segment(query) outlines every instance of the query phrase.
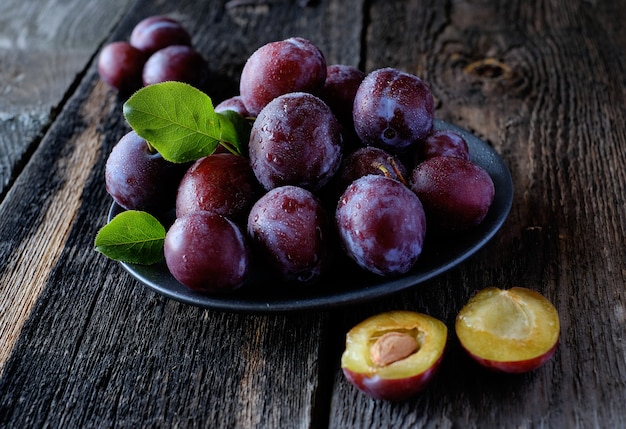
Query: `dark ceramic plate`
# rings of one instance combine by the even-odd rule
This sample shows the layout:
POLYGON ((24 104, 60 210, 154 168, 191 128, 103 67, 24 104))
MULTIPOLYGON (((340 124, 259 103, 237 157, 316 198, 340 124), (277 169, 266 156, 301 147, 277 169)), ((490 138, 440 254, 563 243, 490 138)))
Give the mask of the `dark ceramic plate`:
MULTIPOLYGON (((147 266, 122 263, 124 269, 146 286, 167 297, 188 304, 216 310, 236 312, 255 312, 262 313, 328 309, 380 298, 420 284, 453 268, 466 260, 484 246, 501 227, 510 210, 513 196, 513 185, 509 170, 499 155, 486 143, 467 131, 442 121, 435 121, 436 129, 451 129, 461 134, 468 143, 472 161, 484 168, 490 175, 495 185, 495 198, 485 219, 478 227, 447 241, 443 245, 426 240, 419 260, 410 272, 399 278, 383 278, 366 272, 350 263, 342 264, 340 269, 313 285, 306 286, 289 284, 283 284, 261 270, 253 268, 249 280, 242 288, 229 294, 210 296, 191 291, 173 278, 164 263, 147 266)), ((109 219, 123 210, 114 202, 109 213, 109 219)))

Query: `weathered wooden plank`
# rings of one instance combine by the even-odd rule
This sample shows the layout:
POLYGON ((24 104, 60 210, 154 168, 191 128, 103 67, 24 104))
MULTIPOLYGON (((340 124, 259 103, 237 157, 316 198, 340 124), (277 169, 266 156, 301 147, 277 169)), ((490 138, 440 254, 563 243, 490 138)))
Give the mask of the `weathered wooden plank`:
MULTIPOLYGON (((107 153, 127 129, 121 114, 121 101, 97 78, 93 63, 0 206, 0 300, 4 312, 12 311, 11 326, 19 326, 15 333, 2 336, 2 350, 14 350, 0 379, 0 422, 9 426, 91 427, 96 426, 146 427, 211 426, 213 421, 224 427, 306 427, 325 426, 330 375, 326 374, 325 338, 329 337, 325 313, 266 316, 217 313, 168 301, 134 282, 118 265, 92 251, 94 233, 104 224, 110 200, 104 191, 103 174, 107 153), (11 295, 18 288, 23 296, 11 295), (23 329, 18 328, 30 316, 23 329)), ((197 47, 204 55, 220 51, 211 62, 215 70, 225 70, 222 83, 230 83, 230 92, 247 55, 264 41, 292 35, 319 36, 330 60, 358 64, 360 30, 358 25, 337 37, 320 25, 339 9, 355 23, 362 22, 360 2, 331 2, 304 9, 292 1, 227 10, 218 3, 179 2, 175 7, 159 2, 139 1, 129 12, 111 38, 124 39, 138 20, 155 13, 169 13, 189 25, 197 47)))
POLYGON ((437 116, 470 129, 493 145, 509 163, 516 190, 512 213, 493 243, 469 262, 430 284, 345 317, 344 330, 371 313, 394 308, 408 308, 431 313, 453 327, 455 314, 476 289, 493 285, 504 287, 520 285, 540 291, 555 303, 561 315, 562 331, 560 346, 553 360, 534 373, 518 376, 502 376, 479 369, 462 353, 453 331, 439 377, 431 388, 413 400, 395 405, 371 400, 351 389, 337 369, 330 421, 330 427, 608 427, 623 425, 626 372, 624 269, 626 218, 615 211, 625 200, 625 144, 623 68, 624 50, 615 49, 624 43, 612 39, 607 27, 617 32, 620 13, 598 15, 594 4, 583 2, 561 2, 537 5, 526 2, 453 2, 445 7, 438 2, 374 1, 372 8, 369 22, 366 65, 369 70, 391 64, 420 75, 431 84, 438 102, 437 116))
POLYGON ((4 195, 7 187, 33 150, 66 98, 67 91, 80 79, 96 50, 119 20, 130 0, 113 0, 104 8, 93 2, 48 0, 38 2, 35 8, 31 3, 14 0, 4 0, 0 7, 0 196, 4 195))

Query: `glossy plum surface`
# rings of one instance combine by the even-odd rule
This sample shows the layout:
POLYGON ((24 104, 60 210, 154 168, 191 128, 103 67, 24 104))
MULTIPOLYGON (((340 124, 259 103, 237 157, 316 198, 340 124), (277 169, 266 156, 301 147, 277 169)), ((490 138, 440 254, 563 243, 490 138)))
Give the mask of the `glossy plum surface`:
POLYGON ((352 116, 353 105, 357 90, 366 75, 365 73, 356 67, 343 64, 332 64, 327 67, 326 79, 323 87, 319 95, 329 106, 340 122, 347 126, 352 126, 353 121, 352 116))
POLYGON ((465 230, 479 225, 486 216, 494 198, 495 192, 494 184, 490 176, 483 168, 472 162, 465 159, 445 156, 439 156, 427 160, 416 166, 411 175, 410 184, 411 189, 420 198, 427 216, 429 224, 433 231, 447 233, 465 230))
POLYGON ((105 168, 105 182, 107 193, 121 206, 127 209, 140 210, 156 213, 165 211, 174 207, 178 184, 188 165, 184 164, 175 164, 163 159, 159 153, 151 150, 146 141, 132 131, 121 138, 113 148, 108 157, 105 168))
POLYGON ((208 75, 208 66, 202 55, 190 46, 182 45, 170 45, 152 54, 145 63, 142 75, 143 86, 169 81, 177 81, 186 83, 199 89, 203 89, 207 83, 208 75))
POLYGON ((271 101, 278 96, 293 92, 307 92, 316 93, 323 87, 326 77, 326 60, 321 50, 310 41, 299 37, 293 37, 287 39, 268 43, 262 46, 250 55, 245 64, 240 79, 240 93, 248 110, 252 116, 256 116, 271 101))
POLYGON ((132 46, 128 43, 124 41, 117 41, 106 45, 99 54, 97 66, 101 80, 111 87, 123 93, 130 93, 142 86, 142 74, 144 65, 148 57, 145 53, 132 46))
POLYGON ((303 283, 313 281, 323 274, 329 262, 331 239, 330 221, 327 214, 320 202, 310 191, 294 186, 282 186, 269 191, 255 203, 250 212, 248 222, 248 234, 265 261, 266 259, 282 279, 303 283))
POLYGON ((133 29, 130 36, 129 43, 140 50, 150 54, 171 45, 184 45, 191 46, 191 38, 189 34, 182 24, 175 19, 165 16, 151 16, 140 21, 133 29))
POLYGON ((216 112, 222 112, 227 110, 231 110, 239 114, 244 117, 250 117, 251 115, 244 104, 243 99, 240 95, 236 95, 238 96, 233 96, 222 101, 213 107, 216 112))
POLYGON ((353 108, 353 118, 355 131, 364 144, 383 148, 394 153, 405 152, 430 133, 433 125, 434 115, 434 100, 430 89, 426 83, 418 77, 393 68, 382 68, 369 73, 364 79, 360 85, 355 96, 353 108))
POLYGON ((179 184, 176 200, 176 217, 181 217, 188 213, 201 210, 214 212, 238 220, 247 219, 248 212, 260 193, 260 188, 247 159, 241 156, 228 153, 220 153, 207 156, 196 161, 186 172, 179 184))
POLYGON ((415 160, 417 164, 424 161, 424 160, 438 156, 450 156, 470 160, 469 148, 467 143, 461 135, 451 130, 437 130, 432 132, 421 142, 417 144, 415 160))
POLYGON ((164 253, 167 266, 172 275, 181 283, 194 290, 206 293, 216 293, 230 291, 236 289, 242 285, 246 279, 249 268, 249 252, 244 234, 233 222, 222 216, 214 213, 199 211, 177 218, 166 234, 164 245, 164 253))
MULTIPOLYGON (((449 128, 461 133, 468 142, 474 161, 489 172, 495 183, 497 192, 489 214, 482 223, 468 234, 460 234, 448 245, 438 246, 436 253, 425 252, 412 270, 400 278, 383 278, 359 269, 356 265, 348 267, 335 277, 332 269, 312 287, 291 288, 287 291, 282 281, 266 274, 265 265, 257 271, 253 269, 245 286, 238 290, 236 294, 216 295, 200 294, 184 286, 174 279, 165 265, 146 266, 122 263, 123 268, 144 285, 159 294, 188 304, 219 311, 247 312, 272 314, 316 310, 326 310, 375 300, 398 292, 417 287, 459 265, 480 250, 500 229, 507 217, 511 206, 514 192, 511 175, 505 162, 491 146, 470 133, 451 124, 436 120, 435 124, 438 129, 449 128)), ((118 204, 112 203, 109 214, 108 221, 123 210, 118 204)), ((345 256, 338 254, 333 260, 341 258, 345 261, 345 256)))
POLYGON ((404 183, 406 179, 407 172, 405 167, 397 156, 389 153, 382 149, 371 146, 367 146, 358 149, 348 154, 343 160, 336 177, 337 188, 343 192, 347 186, 357 179, 370 174, 388 177, 404 183))
POLYGON ((359 266, 373 273, 383 276, 399 275, 408 272, 417 261, 421 253, 426 232, 426 217, 420 200, 411 190, 397 180, 377 175, 369 175, 360 178, 350 184, 338 201, 336 213, 336 223, 344 250, 359 266))
POLYGON ((278 186, 291 185, 303 187, 312 191, 318 190, 329 181, 339 168, 342 156, 342 140, 340 126, 330 109, 322 100, 310 94, 301 92, 282 95, 273 100, 263 109, 253 124, 249 144, 249 156, 252 168, 259 182, 268 190, 278 186))

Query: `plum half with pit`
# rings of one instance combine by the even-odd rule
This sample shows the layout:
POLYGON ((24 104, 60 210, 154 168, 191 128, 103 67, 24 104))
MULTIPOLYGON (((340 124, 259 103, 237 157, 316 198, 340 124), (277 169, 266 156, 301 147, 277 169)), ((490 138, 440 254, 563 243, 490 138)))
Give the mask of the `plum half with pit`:
POLYGON ((554 354, 558 344, 560 329, 559 315, 552 303, 541 294, 528 288, 518 287, 507 289, 489 287, 478 291, 458 313, 455 325, 456 334, 463 348, 481 365, 496 371, 510 373, 522 373, 534 370, 546 363, 554 354))
POLYGON ((373 398, 394 401, 404 400, 424 390, 433 379, 442 361, 447 341, 447 327, 442 321, 425 314, 403 310, 395 310, 375 315, 354 326, 346 335, 346 345, 341 360, 341 366, 346 379, 360 390, 373 398))

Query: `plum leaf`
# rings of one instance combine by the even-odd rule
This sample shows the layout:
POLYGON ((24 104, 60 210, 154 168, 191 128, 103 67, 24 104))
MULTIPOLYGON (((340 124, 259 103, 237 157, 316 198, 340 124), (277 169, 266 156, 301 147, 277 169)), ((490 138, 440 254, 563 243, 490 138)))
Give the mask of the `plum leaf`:
POLYGON ((220 144, 224 145, 229 151, 240 154, 240 139, 236 129, 227 116, 216 114, 211 98, 205 93, 190 85, 180 82, 164 82, 144 87, 136 92, 124 103, 123 112, 126 120, 137 134, 148 141, 166 160, 178 163, 190 162, 213 153, 220 144))
POLYGON ((148 265, 160 262, 164 257, 163 248, 166 231, 163 225, 153 216, 145 211, 129 210, 116 215, 110 222, 100 229, 95 238, 95 249, 111 259, 127 263, 148 265))

